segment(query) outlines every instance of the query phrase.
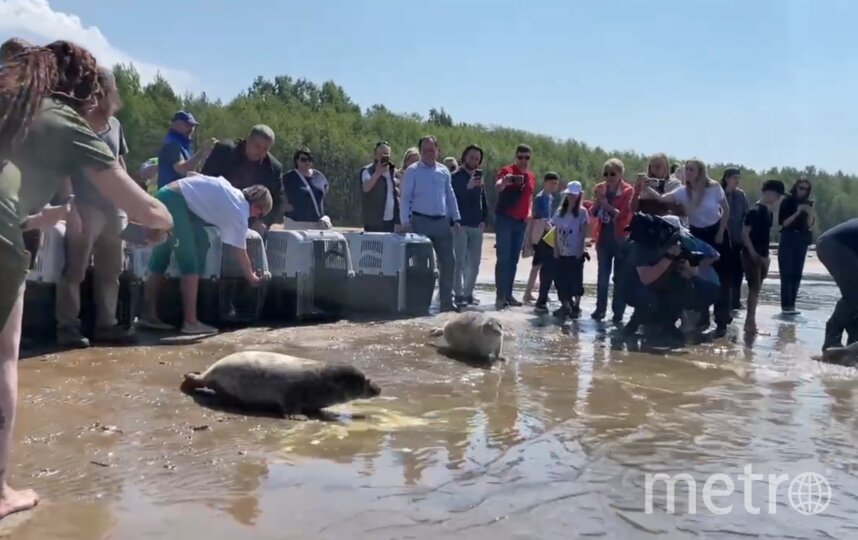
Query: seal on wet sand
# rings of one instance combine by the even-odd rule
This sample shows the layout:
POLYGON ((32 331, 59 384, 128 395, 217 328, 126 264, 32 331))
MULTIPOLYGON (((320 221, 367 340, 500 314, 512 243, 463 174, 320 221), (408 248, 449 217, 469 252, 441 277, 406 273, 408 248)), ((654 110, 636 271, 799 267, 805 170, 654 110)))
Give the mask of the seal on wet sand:
POLYGON ((477 312, 468 312, 459 315, 449 321, 441 328, 434 329, 430 334, 434 337, 443 336, 451 352, 458 354, 485 359, 494 359, 503 360, 503 348, 504 330, 501 321, 496 318, 477 312))
POLYGON ((320 417, 324 408, 356 399, 377 397, 381 392, 380 388, 355 367, 348 365, 325 363, 272 352, 258 351, 246 351, 229 355, 219 360, 202 373, 194 372, 185 374, 180 390, 189 394, 204 392, 214 393, 215 398, 222 404, 251 409, 279 411, 284 417, 303 420, 310 416, 320 417))

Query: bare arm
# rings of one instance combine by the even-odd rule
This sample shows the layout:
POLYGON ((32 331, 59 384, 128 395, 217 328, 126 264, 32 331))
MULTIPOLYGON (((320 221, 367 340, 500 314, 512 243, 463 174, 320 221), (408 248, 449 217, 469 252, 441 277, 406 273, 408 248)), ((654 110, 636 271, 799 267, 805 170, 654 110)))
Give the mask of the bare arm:
POLYGON ((722 198, 720 202, 721 212, 720 224, 718 233, 723 235, 727 228, 728 223, 730 215, 730 208, 726 198, 722 198))
POLYGON ((663 257, 655 265, 649 266, 638 266, 636 269, 643 285, 648 286, 658 280, 670 267, 673 263, 673 261, 663 257))
POLYGON ((188 160, 177 162, 173 167, 176 172, 180 174, 185 175, 192 171, 196 171, 201 167, 208 157, 211 151, 211 146, 205 145, 200 149, 188 160))
POLYGON ((651 198, 666 203, 677 203, 675 195, 676 191, 672 191, 664 194, 661 194, 650 186, 646 186, 643 190, 642 194, 644 193, 648 194, 648 198, 651 198))
POLYGON ((246 250, 232 246, 236 259, 240 267, 245 278, 251 281, 255 277, 256 277, 246 250))
POLYGON ((370 176, 368 180, 362 180, 362 188, 363 192, 367 193, 373 189, 379 180, 389 168, 379 165, 376 168, 374 173, 370 176))
POLYGON ((129 220, 149 228, 157 230, 170 230, 173 226, 172 217, 164 205, 141 189, 121 167, 117 161, 112 166, 104 169, 87 168, 84 172, 89 181, 98 189, 101 194, 110 200, 119 208, 127 212, 129 220))
POLYGON ((748 225, 744 225, 742 231, 742 237, 743 245, 750 255, 754 260, 760 260, 760 255, 756 253, 750 238, 750 228, 748 225))

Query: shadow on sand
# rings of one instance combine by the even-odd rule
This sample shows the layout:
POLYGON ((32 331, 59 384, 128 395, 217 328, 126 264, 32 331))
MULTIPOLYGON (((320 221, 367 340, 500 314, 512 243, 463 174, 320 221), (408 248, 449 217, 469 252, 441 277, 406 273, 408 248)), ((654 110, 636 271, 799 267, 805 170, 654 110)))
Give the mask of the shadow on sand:
POLYGON ((354 420, 365 420, 367 415, 359 414, 352 414, 334 413, 322 410, 318 411, 306 411, 302 414, 286 415, 277 407, 252 407, 220 398, 210 389, 200 389, 188 390, 184 388, 180 388, 182 392, 191 397, 196 404, 213 411, 232 415, 293 421, 312 420, 335 423, 344 423, 354 420))

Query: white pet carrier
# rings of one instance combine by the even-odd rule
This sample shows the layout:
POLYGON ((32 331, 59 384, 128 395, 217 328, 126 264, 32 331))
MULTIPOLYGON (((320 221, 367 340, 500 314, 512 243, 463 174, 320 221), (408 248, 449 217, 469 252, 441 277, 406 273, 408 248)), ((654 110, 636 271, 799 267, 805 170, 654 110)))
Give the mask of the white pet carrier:
POLYGON ((41 229, 41 241, 34 260, 33 267, 27 274, 22 325, 22 333, 28 337, 43 337, 54 334, 56 323, 55 313, 56 287, 63 274, 65 266, 65 222, 61 221, 53 226, 41 229))
POLYGON ((268 232, 266 249, 272 280, 267 299, 265 313, 266 317, 278 319, 305 319, 315 317, 337 317, 344 311, 351 278, 353 274, 352 263, 346 239, 341 233, 328 230, 287 230, 275 229, 268 232))
POLYGON ((355 278, 350 297, 350 306, 357 312, 418 315, 427 314, 430 306, 438 274, 433 246, 427 237, 415 234, 373 233, 346 233, 355 267, 355 278))
POLYGON ((42 238, 40 247, 37 252, 32 270, 28 274, 26 279, 30 282, 53 284, 58 283, 64 271, 65 265, 65 221, 60 221, 52 227, 41 229, 42 238))

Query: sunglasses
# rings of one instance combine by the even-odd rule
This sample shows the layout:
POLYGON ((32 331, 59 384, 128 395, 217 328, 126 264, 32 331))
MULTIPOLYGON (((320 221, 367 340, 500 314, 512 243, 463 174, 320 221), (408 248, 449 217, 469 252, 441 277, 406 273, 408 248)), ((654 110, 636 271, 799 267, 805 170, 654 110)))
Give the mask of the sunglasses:
POLYGON ((518 160, 530 161, 531 157, 530 155, 517 155, 516 158, 518 160))
POLYGON ((617 177, 618 175, 618 173, 614 171, 606 171, 604 172, 603 173, 603 177, 617 177))
POLYGON ((379 147, 384 146, 390 146, 389 142, 383 140, 376 143, 375 147, 376 151, 379 147))
POLYGON ((302 156, 300 157, 299 158, 299 162, 308 162, 312 163, 313 161, 314 160, 310 157, 306 156, 302 156))

